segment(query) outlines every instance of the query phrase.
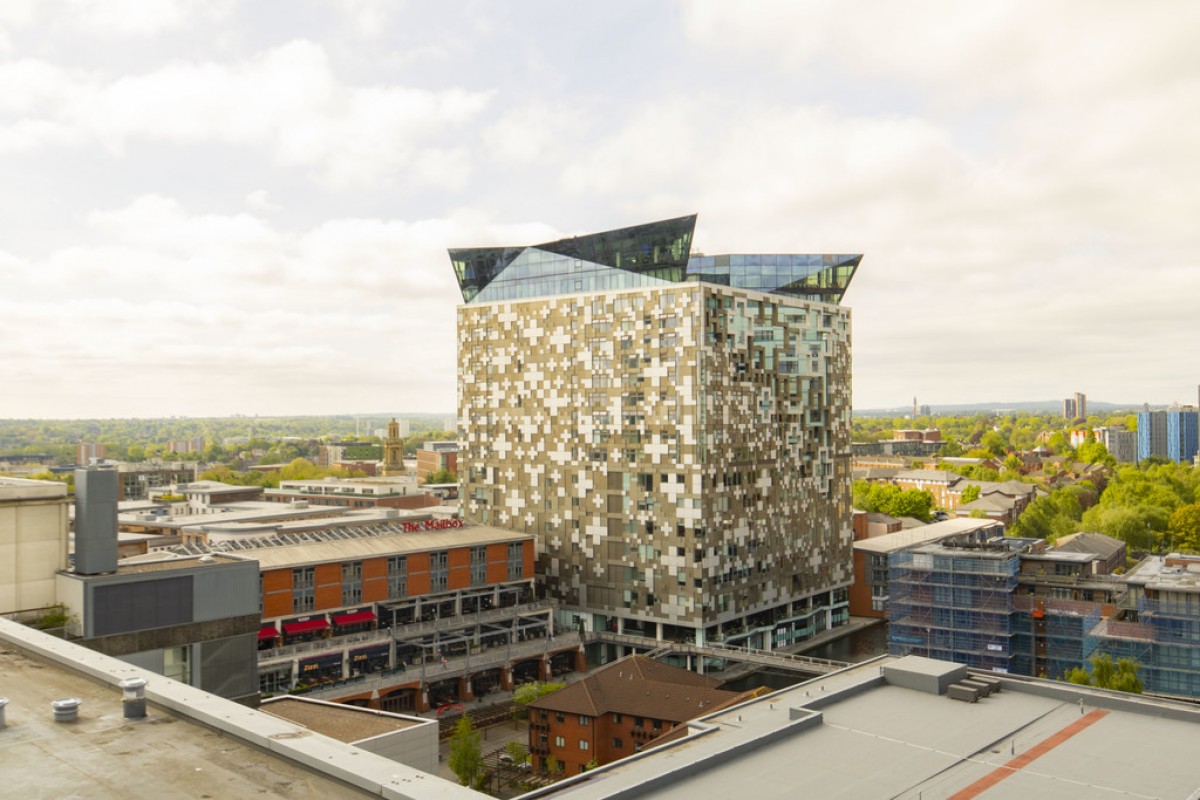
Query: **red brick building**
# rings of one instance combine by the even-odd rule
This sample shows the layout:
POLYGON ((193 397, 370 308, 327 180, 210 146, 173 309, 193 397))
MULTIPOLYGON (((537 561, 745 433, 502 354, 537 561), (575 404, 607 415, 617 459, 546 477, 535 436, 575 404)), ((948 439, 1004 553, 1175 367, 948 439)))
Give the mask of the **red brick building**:
POLYGON ((417 462, 416 472, 418 480, 424 481, 427 476, 442 470, 457 473, 458 444, 453 442, 426 442, 422 448, 416 452, 417 462))
POLYGON ((567 775, 583 773, 590 762, 602 765, 635 753, 679 724, 749 698, 755 694, 719 690, 720 680, 661 663, 639 655, 631 655, 614 662, 582 680, 530 704, 529 749, 539 770, 547 770, 550 757, 556 759, 567 775))

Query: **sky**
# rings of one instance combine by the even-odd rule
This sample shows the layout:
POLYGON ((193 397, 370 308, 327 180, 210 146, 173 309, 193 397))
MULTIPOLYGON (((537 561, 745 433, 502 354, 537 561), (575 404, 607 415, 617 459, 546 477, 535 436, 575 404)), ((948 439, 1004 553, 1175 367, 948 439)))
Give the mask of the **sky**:
POLYGON ((523 245, 698 212, 695 248, 704 252, 864 253, 844 302, 853 308, 855 408, 1054 399, 1084 391, 1090 400, 1126 403, 1195 402, 1200 360, 1200 60, 1195 45, 1200 5, 1192 2, 854 2, 826 0, 540 2, 345 0, 7 0, 0 3, 0 419, 449 412, 456 396, 455 307, 462 302, 446 253, 448 247, 523 245))

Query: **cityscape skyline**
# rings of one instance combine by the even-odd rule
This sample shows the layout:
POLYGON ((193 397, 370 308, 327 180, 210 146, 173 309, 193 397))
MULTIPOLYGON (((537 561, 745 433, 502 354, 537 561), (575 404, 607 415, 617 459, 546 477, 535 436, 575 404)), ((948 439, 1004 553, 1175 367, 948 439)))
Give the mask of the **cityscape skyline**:
POLYGON ((1200 117, 1200 75, 1188 36, 1200 10, 1182 5, 1135 9, 1118 4, 1011 4, 999 9, 919 4, 864 14, 832 4, 658 3, 637 7, 636 25, 622 6, 566 9, 551 3, 440 9, 368 2, 220 4, 167 0, 150 5, 15 2, 0 8, 0 157, 9 190, 0 194, 0 373, 6 377, 0 419, 329 414, 352 408, 455 408, 454 309, 462 300, 444 265, 449 247, 547 240, 699 212, 693 252, 862 253, 868 268, 845 297, 855 314, 854 408, 899 408, 914 391, 925 402, 978 403, 1000 397, 1064 397, 1084 386, 1089 396, 1163 405, 1193 399, 1196 385, 1174 366, 1200 355, 1189 301, 1199 289, 1192 131, 1200 117))

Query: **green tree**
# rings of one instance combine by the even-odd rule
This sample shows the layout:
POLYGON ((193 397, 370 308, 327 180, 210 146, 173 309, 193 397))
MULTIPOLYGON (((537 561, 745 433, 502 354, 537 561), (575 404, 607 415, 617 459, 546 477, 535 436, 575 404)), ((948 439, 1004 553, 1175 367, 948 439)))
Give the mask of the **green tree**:
POLYGON ((995 431, 989 431, 982 436, 980 443, 981 448, 986 451, 991 456, 1001 458, 1005 455, 1009 448, 1007 443, 1001 434, 995 431))
POLYGON ((855 506, 865 511, 882 513, 897 517, 913 517, 926 522, 932 518, 933 499, 930 492, 916 489, 904 490, 893 484, 880 484, 856 481, 853 486, 854 502, 855 506))
POLYGON ((512 698, 514 705, 514 718, 525 718, 528 706, 540 698, 558 691, 567 685, 561 682, 546 682, 532 681, 517 686, 513 693, 512 698))
POLYGON ((458 778, 461 785, 478 788, 486 778, 482 753, 480 735, 467 714, 462 714, 449 741, 449 766, 458 778))
POLYGON ((1111 461, 1116 464, 1116 459, 1110 459, 1108 453, 1108 448, 1104 446, 1104 442, 1097 442, 1090 439, 1078 446, 1080 447, 1075 453, 1076 458, 1089 464, 1095 464, 1111 461))
POLYGON ((963 489, 961 496, 961 503, 966 504, 974 501, 978 499, 980 495, 981 489, 979 485, 972 484, 963 489))
POLYGON ((522 765, 528 762, 530 756, 528 751, 524 744, 516 740, 510 740, 505 747, 505 751, 512 759, 515 765, 522 765))
POLYGON ((546 771, 552 775, 559 773, 563 771, 563 766, 555 756, 551 755, 546 760, 546 771))
POLYGON ((1192 503, 1177 507, 1168 518, 1167 529, 1171 548, 1190 553, 1200 553, 1200 503, 1192 503))
POLYGON ((423 482, 425 484, 448 484, 457 483, 458 479, 456 473, 446 469, 440 469, 427 475, 423 482))
POLYGON ((960 443, 956 440, 951 439, 945 442, 938 451, 938 455, 943 458, 950 457, 961 457, 964 451, 960 443))
POLYGON ((1138 694, 1142 694, 1144 687, 1138 676, 1141 666, 1136 660, 1128 658, 1120 658, 1115 664, 1107 653, 1101 653, 1091 658, 1092 669, 1090 672, 1082 667, 1073 668, 1064 675, 1065 679, 1071 683, 1138 694))

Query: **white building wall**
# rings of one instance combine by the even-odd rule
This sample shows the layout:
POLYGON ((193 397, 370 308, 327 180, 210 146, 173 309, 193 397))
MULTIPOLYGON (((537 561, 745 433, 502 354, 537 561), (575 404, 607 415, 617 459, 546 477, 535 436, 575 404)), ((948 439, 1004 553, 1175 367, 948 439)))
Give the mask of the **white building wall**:
POLYGON ((56 603, 55 573, 67 567, 67 537, 68 503, 65 483, 0 478, 0 613, 45 607, 56 603))

